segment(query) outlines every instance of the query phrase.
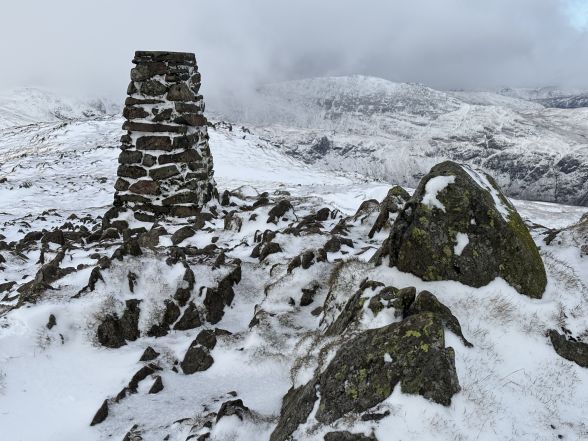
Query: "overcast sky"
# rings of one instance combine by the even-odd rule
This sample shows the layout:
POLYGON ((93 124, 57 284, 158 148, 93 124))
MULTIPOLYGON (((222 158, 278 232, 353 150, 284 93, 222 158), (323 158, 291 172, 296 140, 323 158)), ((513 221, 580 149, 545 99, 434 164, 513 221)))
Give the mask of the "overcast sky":
POLYGON ((588 88, 588 0, 295 0, 159 0, 16 0, 3 2, 0 11, 0 89, 36 85, 77 94, 102 95, 121 100, 125 93, 134 50, 170 50, 195 52, 203 76, 204 92, 214 97, 263 82, 323 75, 367 74, 398 81, 420 82, 437 88, 492 88, 509 85, 517 87, 552 85, 588 88))

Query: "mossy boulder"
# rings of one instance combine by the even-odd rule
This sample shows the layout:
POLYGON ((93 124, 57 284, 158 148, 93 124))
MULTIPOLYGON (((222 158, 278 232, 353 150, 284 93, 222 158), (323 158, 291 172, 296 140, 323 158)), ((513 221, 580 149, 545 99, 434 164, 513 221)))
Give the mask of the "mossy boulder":
POLYGON ((499 188, 493 178, 448 160, 435 166, 421 181, 412 197, 398 216, 393 226, 387 243, 390 265, 406 272, 410 272, 428 281, 441 280, 455 280, 474 287, 483 286, 500 276, 519 292, 533 298, 541 298, 546 286, 546 273, 538 250, 527 228, 516 210, 499 188))
POLYGON ((417 394, 440 404, 449 405, 454 394, 460 390, 454 363, 454 353, 452 348, 445 348, 444 331, 441 319, 433 313, 425 313, 412 316, 401 322, 392 324, 385 327, 366 331, 341 347, 337 352, 334 358, 319 378, 321 401, 316 417, 320 422, 331 423, 350 411, 362 412, 385 400, 392 392, 395 385, 400 381, 402 393, 417 394))
POLYGON ((363 332, 340 347, 335 356, 323 372, 318 374, 305 386, 290 390, 284 399, 280 419, 270 441, 286 440, 309 415, 317 398, 316 390, 320 391, 320 403, 315 418, 323 424, 331 424, 350 412, 360 413, 366 411, 389 397, 398 382, 403 393, 416 394, 443 405, 449 405, 453 396, 460 388, 455 368, 454 352, 452 348, 445 348, 443 321, 434 313, 427 312, 409 317, 401 322, 363 332))

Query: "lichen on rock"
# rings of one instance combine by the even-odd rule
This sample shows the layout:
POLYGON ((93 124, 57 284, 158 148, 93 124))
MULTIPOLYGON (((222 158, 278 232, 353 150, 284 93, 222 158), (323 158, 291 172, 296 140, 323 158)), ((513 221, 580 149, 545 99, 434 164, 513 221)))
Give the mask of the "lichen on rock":
POLYGON ((546 286, 546 274, 540 254, 526 226, 516 210, 500 190, 493 179, 451 161, 447 161, 437 165, 422 179, 413 196, 398 216, 393 226, 387 245, 390 258, 390 266, 395 266, 402 271, 410 272, 428 281, 443 280, 455 280, 474 287, 483 286, 500 276, 519 292, 534 298, 541 298, 546 286), (438 177, 452 177, 442 188, 436 188, 434 195, 427 193, 427 184, 438 177), (457 243, 464 244, 463 235, 467 235, 467 243, 456 252, 457 243))
POLYGON ((318 422, 329 425, 351 412, 364 412, 388 398, 398 382, 403 393, 416 394, 443 405, 450 405, 452 396, 460 390, 455 368, 454 349, 445 347, 443 323, 440 317, 430 311, 411 316, 404 320, 381 328, 364 331, 341 346, 324 371, 316 373, 312 380, 302 387, 291 389, 284 398, 279 422, 271 437, 271 441, 286 440, 309 416, 319 395, 320 401, 315 417, 318 422))

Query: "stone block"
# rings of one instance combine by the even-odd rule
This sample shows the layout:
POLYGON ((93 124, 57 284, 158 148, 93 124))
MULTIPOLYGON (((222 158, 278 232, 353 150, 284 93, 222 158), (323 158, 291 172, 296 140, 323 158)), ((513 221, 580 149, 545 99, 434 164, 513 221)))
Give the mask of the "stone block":
POLYGON ((131 79, 134 81, 144 81, 149 79, 157 75, 162 75, 166 74, 167 70, 167 65, 163 62, 148 62, 138 64, 135 68, 131 69, 131 79))
POLYGON ((190 113, 184 113, 173 120, 179 124, 184 124, 196 127, 200 126, 204 126, 207 124, 207 120, 204 116, 200 114, 190 113))
POLYGON ((179 113, 199 113, 203 111, 202 106, 199 104, 190 103, 184 102, 176 102, 175 105, 175 110, 179 113))
POLYGON ((170 86, 169 90, 167 94, 167 99, 171 101, 194 101, 195 97, 194 93, 190 89, 185 83, 174 84, 174 85, 170 86))
POLYGON ((172 143, 171 139, 166 136, 144 136, 137 139, 136 144, 136 148, 140 150, 156 150, 169 151, 173 150, 172 143))
POLYGON ((136 179, 143 177, 147 175, 147 171, 141 167, 136 166, 124 165, 120 165, 117 170, 117 175, 120 177, 126 177, 136 179))
POLYGON ((147 195, 156 195, 160 194, 160 187, 158 182, 151 180, 139 180, 133 184, 129 187, 129 191, 133 193, 147 195))
POLYGON ((129 187, 129 182, 121 178, 118 178, 115 184, 115 190, 120 191, 126 191, 129 187))
POLYGON ((129 120, 146 118, 150 114, 143 109, 144 108, 138 107, 130 107, 128 106, 123 109, 123 117, 124 117, 129 120))
POLYGON ((161 165, 165 164, 174 163, 184 163, 197 161, 201 161, 203 159, 197 151, 193 149, 189 149, 184 151, 184 152, 172 154, 163 154, 159 156, 158 161, 161 165))
POLYGON ((169 165, 167 166, 161 167, 149 170, 149 175, 152 179, 157 180, 161 180, 169 178, 178 175, 179 171, 175 165, 169 165))
POLYGON ((172 196, 166 198, 162 200, 162 205, 171 205, 186 204, 191 203, 195 204, 199 202, 199 194, 195 192, 182 192, 184 193, 179 193, 172 196))
POLYGON ((118 160, 120 164, 132 164, 141 163, 141 162, 143 155, 141 152, 132 150, 126 150, 122 152, 121 152, 119 156, 118 160))
POLYGON ((166 85, 156 80, 148 80, 139 84, 140 92, 141 93, 148 96, 159 96, 163 95, 167 92, 168 88, 166 85))

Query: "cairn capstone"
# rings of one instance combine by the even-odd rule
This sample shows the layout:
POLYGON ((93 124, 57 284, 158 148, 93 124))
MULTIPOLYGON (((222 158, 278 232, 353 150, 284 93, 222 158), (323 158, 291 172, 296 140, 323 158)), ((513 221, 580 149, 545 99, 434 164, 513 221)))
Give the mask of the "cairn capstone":
POLYGON ((133 60, 135 66, 131 71, 131 80, 123 114, 126 120, 122 128, 128 132, 121 139, 121 152, 119 158, 118 178, 115 189, 114 205, 120 208, 119 212, 129 208, 138 220, 152 220, 161 215, 181 217, 196 215, 202 207, 214 197, 218 198, 215 182, 213 178, 213 159, 208 145, 207 120, 203 114, 204 104, 203 97, 198 94, 201 77, 198 72, 195 55, 191 53, 137 51, 133 60))

